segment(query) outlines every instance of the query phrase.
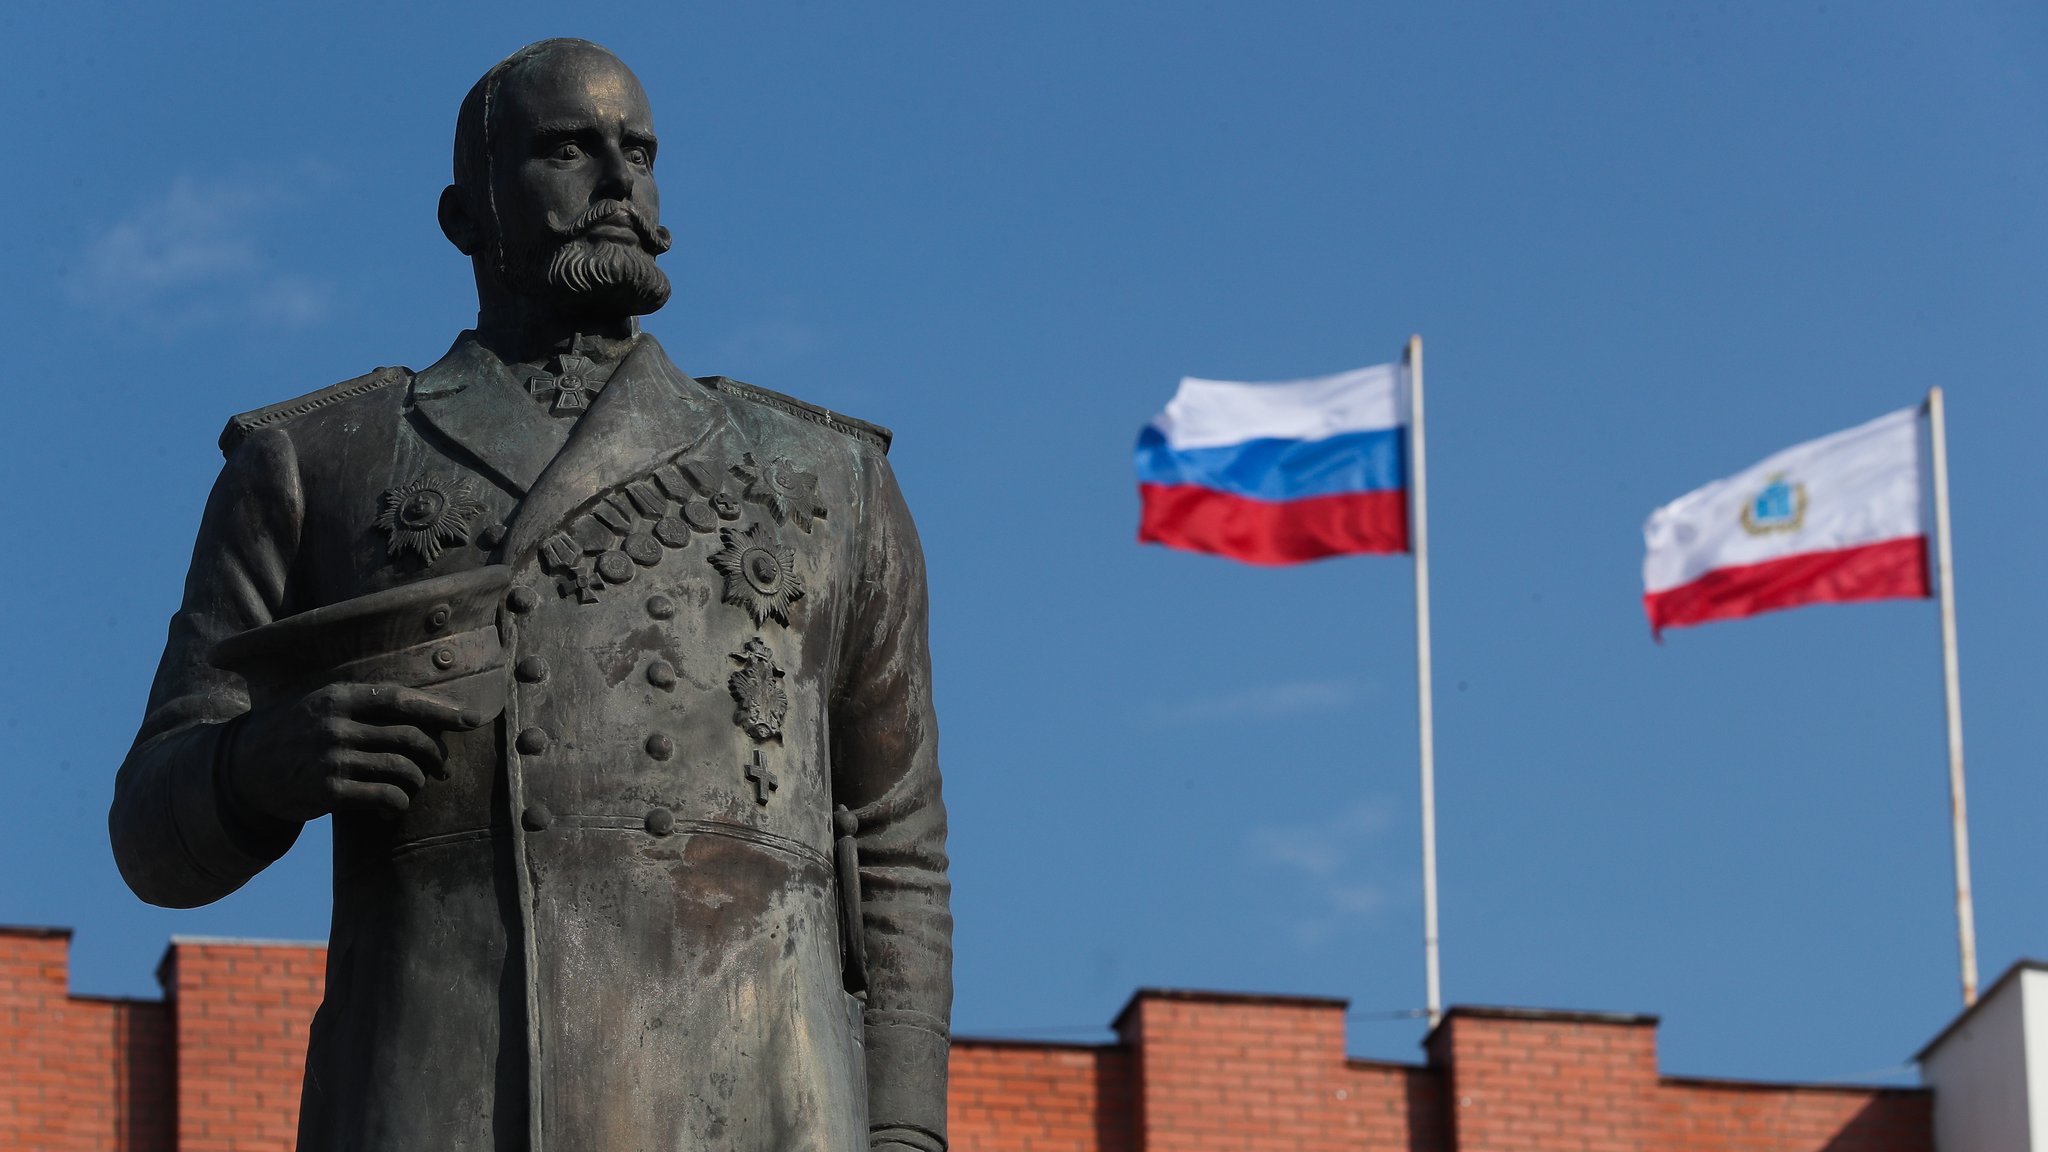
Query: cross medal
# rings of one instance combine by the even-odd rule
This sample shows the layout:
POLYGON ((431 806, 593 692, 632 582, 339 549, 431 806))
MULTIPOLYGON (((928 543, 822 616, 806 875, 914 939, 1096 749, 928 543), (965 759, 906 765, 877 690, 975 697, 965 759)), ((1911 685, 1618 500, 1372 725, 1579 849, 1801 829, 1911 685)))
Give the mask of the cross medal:
POLYGON ((552 388, 553 395, 549 403, 549 412, 554 415, 576 414, 586 410, 592 390, 588 377, 593 364, 587 357, 580 355, 581 342, 579 334, 572 342, 570 350, 556 356, 554 373, 542 372, 528 379, 530 395, 539 398, 552 388))
POLYGON ((745 766, 745 778, 755 785, 757 803, 765 806, 769 801, 769 794, 779 789, 780 779, 765 763, 762 753, 758 748, 752 751, 751 762, 745 766))

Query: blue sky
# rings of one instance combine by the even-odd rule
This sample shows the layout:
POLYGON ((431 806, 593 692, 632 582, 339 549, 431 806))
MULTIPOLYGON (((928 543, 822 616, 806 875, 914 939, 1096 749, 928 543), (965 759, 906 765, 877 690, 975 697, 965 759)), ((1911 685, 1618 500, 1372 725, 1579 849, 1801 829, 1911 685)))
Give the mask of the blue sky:
POLYGON ((15 135, 0 234, 0 316, 10 399, 0 447, 13 593, 0 600, 0 921, 74 925, 77 990, 151 995, 155 955, 173 932, 317 939, 328 915, 324 830, 235 897, 194 912, 147 909, 123 889, 105 848, 104 811, 173 607, 225 417, 387 364, 427 365, 474 313, 467 269, 433 224, 457 100, 484 67, 531 38, 582 34, 622 53, 655 102, 674 301, 647 324, 686 370, 733 375, 887 424, 928 551, 958 910, 958 1030, 1090 1039, 1138 984, 1347 995, 1354 1053, 1415 1059, 1419 1024, 1369 1016, 1422 1004, 1409 566, 1392 557, 1262 571, 1136 545, 1130 444, 1182 375, 1283 379, 1392 359, 1412 330, 1429 348, 1445 988, 1450 1001, 1659 1012, 1670 1072, 1835 1079, 1896 1067, 1957 1008, 1936 616, 1927 602, 1813 609, 1650 639, 1639 606, 1642 520, 1653 506, 1787 446, 1949 389, 1965 699, 1984 976, 2048 949, 2041 653, 2048 650, 2040 438, 2048 257, 2048 14, 2023 4, 1028 4, 531 5, 10 5, 0 21, 16 52, 0 83, 15 135))

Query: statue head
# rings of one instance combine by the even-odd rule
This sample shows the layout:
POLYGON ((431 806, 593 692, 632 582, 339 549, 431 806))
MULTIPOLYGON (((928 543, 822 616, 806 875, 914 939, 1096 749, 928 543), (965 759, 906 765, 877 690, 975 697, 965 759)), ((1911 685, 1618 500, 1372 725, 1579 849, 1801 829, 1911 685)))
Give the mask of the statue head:
POLYGON ((474 262, 482 310, 597 327, 658 310, 669 297, 669 282, 654 260, 672 244, 668 230, 659 225, 659 196, 652 169, 657 145, 646 95, 634 74, 611 52, 585 40, 549 39, 524 47, 493 66, 470 90, 459 109, 454 144, 454 181, 440 196, 439 219, 445 235, 474 262))

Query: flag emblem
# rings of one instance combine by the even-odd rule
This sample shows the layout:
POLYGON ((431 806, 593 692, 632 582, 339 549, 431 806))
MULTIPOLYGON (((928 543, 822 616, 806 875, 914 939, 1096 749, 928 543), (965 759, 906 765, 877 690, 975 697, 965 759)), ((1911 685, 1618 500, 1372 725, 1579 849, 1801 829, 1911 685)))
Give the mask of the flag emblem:
POLYGON ((1796 532, 1804 522, 1808 504, 1807 488, 1803 483, 1787 482, 1784 472, 1769 476, 1766 486, 1748 501, 1742 509, 1741 520, 1744 530, 1753 537, 1776 532, 1796 532))
POLYGON ((1653 630, 1747 616, 1806 604, 1929 596, 1930 589, 1921 502, 1920 417, 1917 409, 1903 409, 1857 427, 1788 448, 1739 473, 1704 486, 1655 511, 1645 525, 1644 602, 1653 630))

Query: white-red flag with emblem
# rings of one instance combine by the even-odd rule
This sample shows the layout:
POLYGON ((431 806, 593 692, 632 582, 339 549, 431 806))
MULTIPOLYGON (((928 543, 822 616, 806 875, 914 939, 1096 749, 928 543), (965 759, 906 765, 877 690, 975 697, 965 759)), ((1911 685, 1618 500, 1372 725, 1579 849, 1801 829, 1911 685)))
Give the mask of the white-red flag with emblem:
POLYGON ((1930 596, 1922 490, 1922 410, 1916 406, 1777 453, 1747 470, 1694 491, 1653 512, 1645 526, 1645 606, 1653 630, 1740 617, 1807 604, 1930 596))

